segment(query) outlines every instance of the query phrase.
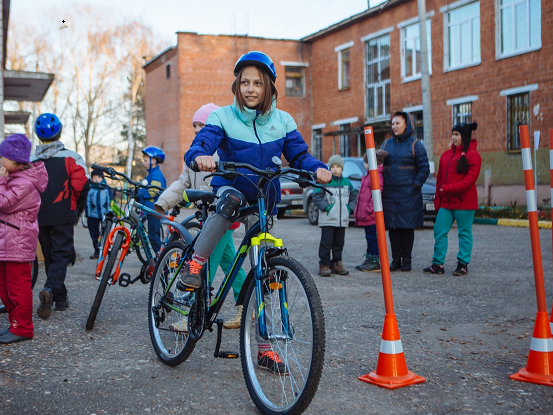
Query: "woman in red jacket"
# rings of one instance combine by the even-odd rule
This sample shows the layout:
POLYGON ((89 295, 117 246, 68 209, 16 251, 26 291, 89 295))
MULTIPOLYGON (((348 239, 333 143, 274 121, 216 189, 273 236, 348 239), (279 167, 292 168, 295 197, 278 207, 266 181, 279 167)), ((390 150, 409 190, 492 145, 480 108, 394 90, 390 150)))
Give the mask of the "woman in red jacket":
POLYGON ((451 149, 445 152, 440 158, 436 189, 435 204, 438 213, 434 227, 434 234, 435 240, 434 253, 431 266, 422 270, 426 273, 444 274, 444 264, 448 246, 448 233, 455 221, 457 222, 459 242, 458 265, 452 275, 461 276, 467 274, 470 261, 473 241, 472 234, 472 227, 475 211, 478 207, 478 198, 476 184, 481 168, 481 158, 476 149, 477 145, 476 140, 471 140, 472 131, 477 129, 477 123, 467 124, 456 124, 452 130, 452 144, 451 149))

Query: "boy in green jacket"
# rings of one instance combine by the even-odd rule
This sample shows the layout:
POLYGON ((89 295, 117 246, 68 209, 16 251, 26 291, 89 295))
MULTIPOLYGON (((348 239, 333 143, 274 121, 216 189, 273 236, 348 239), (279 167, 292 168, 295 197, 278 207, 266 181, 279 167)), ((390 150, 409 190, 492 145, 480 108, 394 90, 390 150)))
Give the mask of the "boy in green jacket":
POLYGON ((330 195, 321 189, 315 189, 314 193, 313 200, 316 205, 321 211, 319 215, 318 224, 321 229, 321 239, 319 247, 319 275, 327 277, 332 274, 347 275, 350 273, 343 267, 342 260, 342 253, 345 241, 345 230, 348 226, 349 222, 349 215, 354 211, 356 204, 356 193, 350 181, 346 178, 342 177, 344 162, 340 155, 334 155, 329 160, 329 164, 332 175, 332 180, 325 186, 331 193, 330 195))

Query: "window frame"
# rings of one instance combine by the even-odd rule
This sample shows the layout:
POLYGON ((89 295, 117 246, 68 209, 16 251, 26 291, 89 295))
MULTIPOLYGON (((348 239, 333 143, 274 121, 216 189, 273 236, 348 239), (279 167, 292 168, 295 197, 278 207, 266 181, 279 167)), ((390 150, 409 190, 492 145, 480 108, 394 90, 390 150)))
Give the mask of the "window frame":
POLYGON ((171 77, 171 65, 172 67, 171 63, 168 63, 166 66, 166 79, 170 79, 171 77))
POLYGON ((300 66, 287 65, 289 66, 285 66, 285 96, 288 98, 305 98, 306 94, 306 90, 305 73, 304 67, 300 66), (289 95, 288 93, 289 89, 286 85, 287 79, 288 81, 287 73, 288 69, 299 70, 301 74, 300 78, 301 80, 301 84, 302 90, 300 95, 289 95))
MULTIPOLYGON (((418 17, 401 23, 397 25, 400 30, 400 48, 401 70, 402 83, 418 80, 422 78, 421 68, 418 68, 419 72, 406 77, 405 53, 406 48, 405 47, 406 41, 405 33, 408 28, 415 25, 419 28, 419 33, 418 38, 420 44, 420 29, 419 20, 418 17)), ((427 28, 427 38, 429 75, 432 75, 432 50, 431 21, 431 17, 435 14, 431 12, 427 14, 426 24, 427 28)), ((416 58, 412 61, 412 65, 416 65, 416 58)), ((417 39, 416 37, 412 39, 417 39)))
POLYGON ((323 143, 322 141, 324 124, 322 125, 312 126, 311 143, 311 155, 318 160, 322 160, 322 148, 323 143))
POLYGON ((365 58, 365 104, 366 108, 365 115, 367 121, 372 121, 386 119, 390 118, 391 114, 391 55, 390 51, 391 45, 390 31, 386 33, 380 33, 372 37, 364 38, 365 58), (388 36, 388 55, 383 57, 381 54, 381 44, 379 41, 378 52, 378 57, 369 60, 369 54, 370 42, 380 40, 388 36), (374 108, 378 111, 378 102, 377 91, 380 86, 383 88, 382 93, 383 113, 374 116, 370 116, 371 107, 369 105, 369 93, 371 92, 375 94, 375 104, 374 108), (379 82, 369 82, 369 66, 378 62, 379 82), (384 80, 379 77, 382 72, 381 63, 388 60, 390 71, 390 77, 384 80), (389 99, 387 103, 386 96, 387 90, 389 99), (374 88, 374 91, 369 91, 374 88))
POLYGON ((514 0, 514 2, 503 7, 501 3, 502 0, 495 0, 496 42, 496 60, 507 58, 535 51, 540 50, 542 46, 542 30, 543 28, 541 23, 542 13, 541 0, 537 0, 540 8, 540 15, 539 22, 540 24, 539 39, 537 46, 530 46, 530 16, 529 9, 531 0, 514 0), (527 16, 526 25, 528 30, 527 34, 528 44, 527 42, 528 47, 523 49, 515 50, 514 48, 512 52, 502 53, 502 30, 501 13, 503 9, 512 7, 513 25, 515 28, 513 31, 513 38, 514 46, 516 47, 516 32, 515 4, 526 3, 527 7, 526 6, 527 16))
MULTIPOLYGON (((444 72, 452 71, 474 66, 481 64, 481 19, 481 9, 480 0, 462 0, 444 7, 439 10, 443 13, 444 31, 444 72), (449 17, 450 13, 457 11, 462 8, 473 4, 478 2, 478 16, 479 26, 478 31, 480 35, 480 53, 478 59, 474 60, 469 63, 455 66, 450 66, 449 62, 451 53, 450 46, 450 41, 449 30, 451 25, 449 22, 449 17)), ((471 56, 473 51, 472 44, 473 44, 472 33, 473 33, 472 26, 474 24, 475 14, 469 19, 465 19, 455 23, 459 28, 461 23, 469 21, 471 25, 471 40, 470 38, 471 56)), ((458 38, 461 45, 462 39, 459 32, 458 38)))
POLYGON ((523 125, 527 125, 530 130, 530 123, 531 119, 530 110, 530 91, 523 91, 515 93, 506 95, 506 119, 507 123, 506 136, 506 146, 507 152, 521 152, 520 134, 518 126, 523 125), (527 97, 526 119, 527 123, 519 123, 515 128, 514 135, 512 138, 512 134, 511 107, 513 106, 510 101, 511 99, 515 99, 518 97, 527 97), (518 147, 513 146, 516 143, 518 137, 518 147), (512 143, 513 140, 515 143, 512 143))
POLYGON ((348 74, 351 75, 351 48, 355 42, 351 41, 345 44, 335 47, 335 52, 337 52, 338 58, 338 91, 349 90, 351 87, 351 76, 348 76, 348 80, 349 84, 346 86, 343 85, 343 53, 347 51, 349 52, 349 57, 347 61, 349 65, 348 66, 348 74))

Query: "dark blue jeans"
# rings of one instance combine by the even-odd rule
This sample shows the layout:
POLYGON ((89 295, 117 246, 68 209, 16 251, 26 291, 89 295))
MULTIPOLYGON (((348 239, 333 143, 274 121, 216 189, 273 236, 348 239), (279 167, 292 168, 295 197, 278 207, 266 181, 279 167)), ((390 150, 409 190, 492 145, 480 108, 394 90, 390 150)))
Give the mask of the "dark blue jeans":
POLYGON ((160 231, 161 227, 161 222, 159 218, 152 216, 148 216, 147 220, 148 230, 149 239, 155 254, 157 255, 161 247, 160 231))
POLYGON ((376 225, 372 225, 364 226, 367 245, 367 254, 375 256, 379 256, 378 242, 377 238, 376 225))

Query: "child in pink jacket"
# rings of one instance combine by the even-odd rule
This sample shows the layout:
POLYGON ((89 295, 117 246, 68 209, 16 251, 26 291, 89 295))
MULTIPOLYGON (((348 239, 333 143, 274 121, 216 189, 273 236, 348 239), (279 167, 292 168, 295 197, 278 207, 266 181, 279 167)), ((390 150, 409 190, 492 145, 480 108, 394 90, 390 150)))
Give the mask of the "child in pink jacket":
MULTIPOLYGON (((380 266, 378 245, 376 229, 376 224, 372 196, 370 175, 368 174, 362 178, 356 209, 354 212, 355 222, 357 226, 364 226, 367 244, 367 249, 364 262, 360 265, 356 266, 356 270, 367 272, 371 271, 378 272, 381 270, 380 266)), ((389 154, 383 150, 376 150, 376 155, 378 167, 378 173, 381 192, 383 187, 383 175, 382 177, 384 159, 389 154)), ((368 164, 367 155, 365 154, 364 159, 365 165, 368 172, 368 164)))
POLYGON ((39 231, 37 218, 41 202, 40 194, 45 190, 48 182, 48 175, 43 162, 30 163, 31 142, 24 134, 13 134, 0 143, 0 298, 8 313, 10 327, 0 331, 0 344, 4 344, 33 339, 32 307, 33 303, 31 284, 32 263, 35 258, 39 231))

